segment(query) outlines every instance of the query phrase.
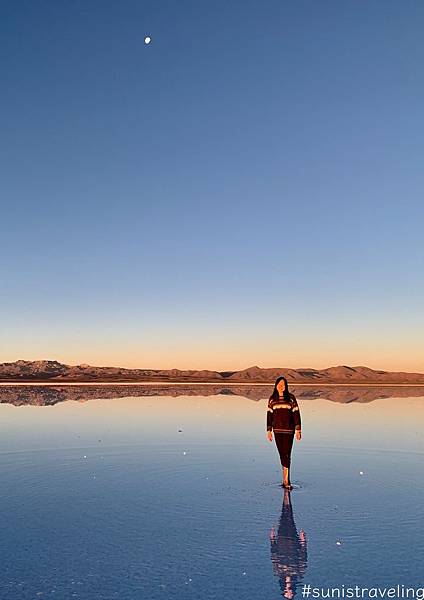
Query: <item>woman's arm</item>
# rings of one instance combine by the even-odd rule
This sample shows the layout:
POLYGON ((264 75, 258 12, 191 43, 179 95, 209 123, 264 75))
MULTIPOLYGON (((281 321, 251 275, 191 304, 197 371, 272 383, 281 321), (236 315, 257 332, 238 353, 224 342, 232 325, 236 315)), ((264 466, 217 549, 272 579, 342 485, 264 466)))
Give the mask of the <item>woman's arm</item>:
POLYGON ((291 408, 295 425, 295 429, 297 430, 301 430, 301 417, 299 405, 298 405, 296 397, 292 394, 291 393, 292 399, 292 408, 291 408))
POLYGON ((273 423, 273 415, 272 400, 273 399, 269 398, 268 402, 266 419, 267 431, 272 431, 273 423))

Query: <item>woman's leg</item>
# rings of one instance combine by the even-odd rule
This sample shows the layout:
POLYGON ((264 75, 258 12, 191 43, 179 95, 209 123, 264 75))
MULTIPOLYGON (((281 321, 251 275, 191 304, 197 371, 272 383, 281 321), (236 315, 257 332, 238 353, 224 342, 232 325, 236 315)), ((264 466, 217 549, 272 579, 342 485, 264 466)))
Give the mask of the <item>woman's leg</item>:
POLYGON ((294 437, 294 433, 274 432, 274 436, 277 447, 278 450, 283 471, 283 483, 288 485, 290 482, 290 475, 289 473, 291 461, 291 453, 293 442, 294 437))
POLYGON ((288 462, 286 478, 285 483, 291 485, 290 478, 291 454, 294 437, 294 433, 289 433, 291 434, 286 434, 287 438, 286 450, 288 458, 288 462))

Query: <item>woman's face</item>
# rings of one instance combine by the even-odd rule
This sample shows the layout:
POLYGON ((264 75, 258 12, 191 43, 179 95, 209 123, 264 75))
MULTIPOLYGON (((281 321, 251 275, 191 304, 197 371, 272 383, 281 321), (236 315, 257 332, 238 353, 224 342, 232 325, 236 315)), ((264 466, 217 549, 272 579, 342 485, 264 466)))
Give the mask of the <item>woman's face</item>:
POLYGON ((277 389, 280 395, 281 394, 282 394, 285 388, 285 384, 284 380, 281 380, 277 385, 277 389))

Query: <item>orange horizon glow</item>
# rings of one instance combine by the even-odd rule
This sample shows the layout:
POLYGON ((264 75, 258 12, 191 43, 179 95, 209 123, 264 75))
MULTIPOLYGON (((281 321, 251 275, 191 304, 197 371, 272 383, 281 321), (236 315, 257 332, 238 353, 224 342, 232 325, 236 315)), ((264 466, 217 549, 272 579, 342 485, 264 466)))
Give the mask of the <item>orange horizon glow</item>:
POLYGON ((268 360, 256 360, 252 355, 242 359, 240 356, 224 360, 223 357, 215 359, 206 354, 203 361, 198 354, 191 359, 186 353, 171 356, 164 353, 162 356, 152 355, 148 358, 141 353, 139 357, 133 355, 125 358, 113 357, 102 353, 87 355, 79 355, 63 353, 51 354, 30 352, 1 357, 0 363, 10 363, 20 360, 30 361, 55 360, 63 364, 73 366, 85 364, 95 367, 110 367, 132 369, 171 370, 169 369, 190 370, 231 371, 241 371, 255 366, 265 369, 297 370, 310 368, 318 370, 340 366, 356 367, 360 366, 372 369, 397 372, 424 373, 424 361, 413 357, 409 358, 405 356, 399 358, 388 356, 366 360, 354 355, 337 358, 333 355, 329 355, 327 361, 321 356, 319 360, 313 360, 312 356, 283 358, 272 357, 268 360))

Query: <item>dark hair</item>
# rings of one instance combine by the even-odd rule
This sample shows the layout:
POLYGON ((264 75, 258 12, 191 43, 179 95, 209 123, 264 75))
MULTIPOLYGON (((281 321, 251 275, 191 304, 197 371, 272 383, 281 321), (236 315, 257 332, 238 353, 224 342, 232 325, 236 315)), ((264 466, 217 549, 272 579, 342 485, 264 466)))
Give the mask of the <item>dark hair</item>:
POLYGON ((283 393, 283 397, 285 401, 292 402, 292 398, 289 391, 287 379, 283 376, 281 376, 277 378, 275 382, 273 391, 270 397, 270 399, 274 400, 278 400, 279 398, 279 393, 277 389, 277 386, 280 381, 283 380, 285 385, 283 393))

